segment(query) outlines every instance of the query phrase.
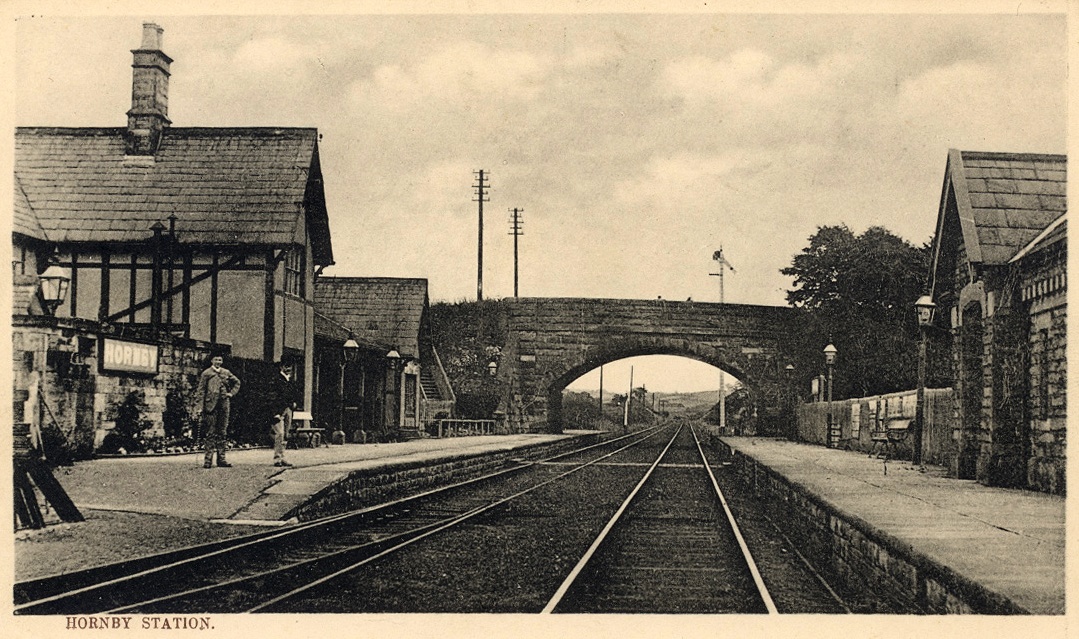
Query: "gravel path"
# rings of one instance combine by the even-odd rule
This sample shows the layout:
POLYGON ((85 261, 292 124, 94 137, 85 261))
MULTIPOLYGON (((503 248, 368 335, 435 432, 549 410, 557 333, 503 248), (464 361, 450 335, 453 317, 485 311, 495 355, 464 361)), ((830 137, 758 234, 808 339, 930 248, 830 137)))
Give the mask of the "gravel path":
POLYGON ((82 509, 86 521, 77 524, 63 523, 49 526, 43 529, 19 531, 15 536, 15 581, 21 581, 55 575, 146 555, 265 530, 261 527, 215 523, 154 514, 82 509))

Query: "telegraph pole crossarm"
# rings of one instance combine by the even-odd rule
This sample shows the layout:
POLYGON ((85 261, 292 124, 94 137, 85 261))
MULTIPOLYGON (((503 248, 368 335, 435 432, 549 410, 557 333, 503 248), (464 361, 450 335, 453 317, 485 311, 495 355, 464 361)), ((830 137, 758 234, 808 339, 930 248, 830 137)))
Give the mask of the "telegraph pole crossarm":
POLYGON ((478 259, 477 282, 477 301, 482 301, 483 297, 482 287, 483 271, 483 203, 490 200, 485 191, 490 188, 487 182, 490 176, 482 169, 474 172, 476 175, 476 182, 473 186, 476 190, 476 197, 473 201, 478 202, 478 248, 477 255, 478 259))
POLYGON ((514 298, 518 298, 518 239, 523 233, 523 219, 521 215, 525 209, 514 208, 510 209, 512 215, 509 220, 510 224, 510 230, 509 234, 514 236, 514 298))

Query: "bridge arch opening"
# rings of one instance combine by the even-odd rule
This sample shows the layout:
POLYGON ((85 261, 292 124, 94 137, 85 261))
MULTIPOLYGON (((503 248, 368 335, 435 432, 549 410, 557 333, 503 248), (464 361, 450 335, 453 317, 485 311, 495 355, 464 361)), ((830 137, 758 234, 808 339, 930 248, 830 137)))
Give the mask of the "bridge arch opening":
POLYGON ((553 380, 548 389, 548 414, 559 417, 563 428, 610 430, 622 428, 626 421, 638 426, 654 422, 672 415, 679 415, 718 423, 720 391, 727 397, 729 406, 732 397, 751 397, 745 382, 728 364, 727 370, 697 354, 673 353, 665 352, 614 357, 598 362, 581 362, 553 380), (625 407, 627 397, 631 398, 628 416, 625 407))

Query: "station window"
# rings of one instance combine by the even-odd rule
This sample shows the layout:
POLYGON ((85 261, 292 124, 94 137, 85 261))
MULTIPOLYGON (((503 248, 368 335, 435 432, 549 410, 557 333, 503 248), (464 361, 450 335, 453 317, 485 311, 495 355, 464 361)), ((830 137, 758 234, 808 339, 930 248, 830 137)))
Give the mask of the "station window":
POLYGON ((19 246, 14 250, 13 269, 15 275, 26 275, 27 259, 27 249, 23 246, 19 246))
POLYGON ((297 247, 288 251, 284 260, 284 288, 285 292, 301 297, 304 295, 304 254, 302 247, 297 247))

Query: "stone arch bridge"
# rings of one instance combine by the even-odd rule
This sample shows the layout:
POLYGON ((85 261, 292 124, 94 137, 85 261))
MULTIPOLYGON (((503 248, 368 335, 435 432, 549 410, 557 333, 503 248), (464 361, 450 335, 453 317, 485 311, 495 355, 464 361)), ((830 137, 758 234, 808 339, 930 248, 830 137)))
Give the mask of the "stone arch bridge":
POLYGON ((739 378, 756 400, 759 413, 765 421, 779 413, 783 399, 786 366, 789 362, 783 351, 783 339, 789 332, 794 310, 786 307, 651 300, 572 298, 516 298, 507 301, 506 340, 497 376, 503 391, 499 406, 510 427, 520 430, 562 432, 562 390, 579 376, 604 364, 631 356, 661 354, 683 356, 710 364, 739 378))

